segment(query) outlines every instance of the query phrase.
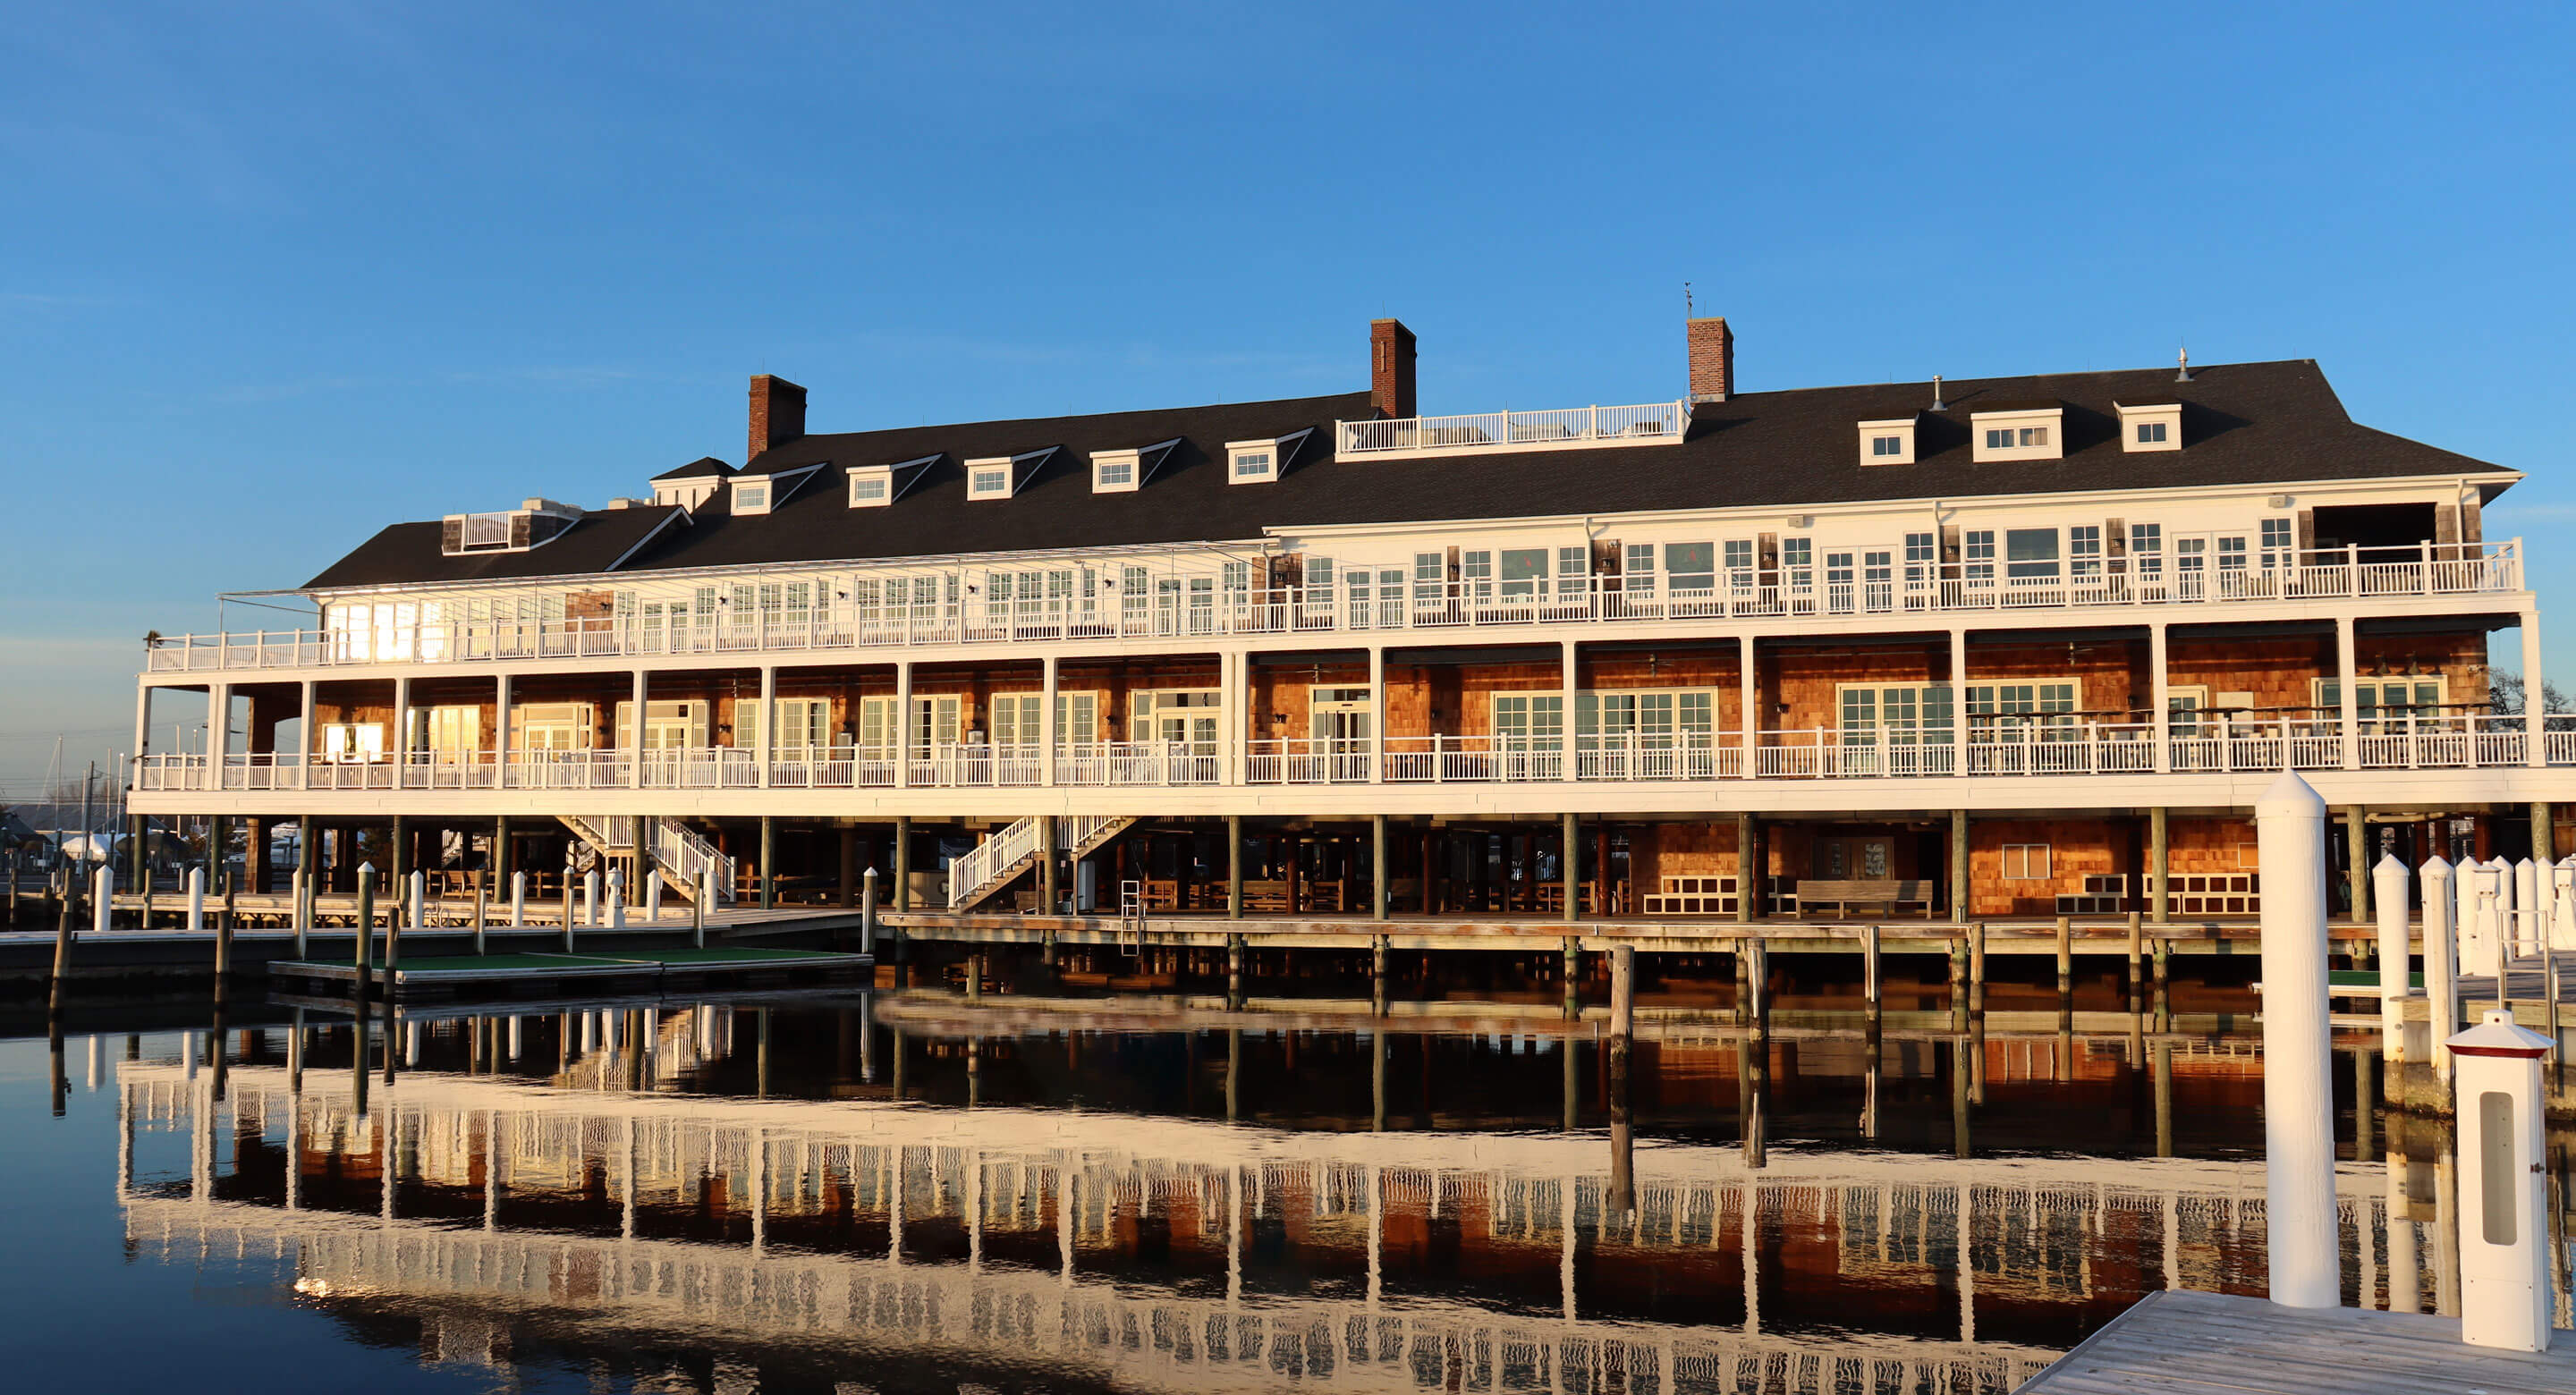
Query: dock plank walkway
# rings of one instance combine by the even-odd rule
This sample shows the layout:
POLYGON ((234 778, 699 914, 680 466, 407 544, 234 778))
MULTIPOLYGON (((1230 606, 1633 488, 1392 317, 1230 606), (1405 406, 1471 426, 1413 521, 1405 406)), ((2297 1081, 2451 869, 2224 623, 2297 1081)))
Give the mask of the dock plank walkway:
POLYGON ((2423 1392, 2481 1390, 2487 1395, 2565 1395, 2576 1390, 2576 1339, 2565 1339, 2548 1354, 2516 1353, 2466 1345, 2457 1318, 2355 1309, 2291 1309, 2254 1298, 2181 1290, 2152 1293, 2020 1387, 2017 1395, 2137 1395, 2150 1391, 2181 1395, 2291 1395, 2419 1395, 2423 1392))

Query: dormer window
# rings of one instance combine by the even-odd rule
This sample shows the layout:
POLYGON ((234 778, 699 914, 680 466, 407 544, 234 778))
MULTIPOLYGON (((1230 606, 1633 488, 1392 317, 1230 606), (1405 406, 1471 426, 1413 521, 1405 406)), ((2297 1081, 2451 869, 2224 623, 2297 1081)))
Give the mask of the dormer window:
POLYGON ((850 508, 885 507, 897 500, 926 472, 928 467, 943 458, 938 453, 888 465, 853 467, 849 469, 847 503, 850 508))
POLYGON ((1056 447, 1050 447, 1010 456, 969 459, 964 464, 968 477, 968 497, 973 501, 1006 499, 1014 496, 1019 488, 1054 454, 1056 447))
POLYGON ((2128 452, 2174 451, 2181 449, 2182 435, 2180 427, 2181 403, 2169 402, 2140 404, 2115 403, 2121 426, 2120 433, 2123 449, 2128 452))
POLYGON ((578 522, 584 514, 578 507, 534 497, 515 510, 444 516, 442 523, 442 553, 452 556, 491 552, 527 551, 551 541, 578 522))
POLYGON ((1135 449, 1092 452, 1093 480, 1093 493, 1133 492, 1141 487, 1180 444, 1180 438, 1174 438, 1153 445, 1135 449))
POLYGON ((1975 462, 1980 463, 2051 460, 2062 459, 2063 405, 2055 402, 2035 404, 1998 405, 1971 413, 1975 462))
POLYGON ((1915 463, 1916 418, 1908 417, 1898 419, 1866 420, 1859 423, 1860 463, 1864 466, 1902 465, 1915 463))
POLYGON ((1248 484, 1274 482, 1282 477, 1299 449, 1312 433, 1311 428, 1277 438, 1228 442, 1225 447, 1229 483, 1248 484))
POLYGON ((825 461, 762 475, 737 475, 732 482, 732 511, 738 516, 765 515, 787 500, 796 490, 822 468, 825 461))

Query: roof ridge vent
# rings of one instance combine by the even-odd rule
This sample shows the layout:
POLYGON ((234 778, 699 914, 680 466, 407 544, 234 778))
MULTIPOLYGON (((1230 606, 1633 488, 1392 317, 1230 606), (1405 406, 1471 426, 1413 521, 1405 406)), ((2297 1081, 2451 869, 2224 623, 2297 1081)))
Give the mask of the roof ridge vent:
POLYGON ((2193 377, 2189 368, 2187 346, 2182 346, 2178 354, 2178 372, 2175 381, 2179 383, 2188 383, 2193 381, 2193 377))
POLYGON ((1930 410, 1936 412, 1942 412, 1947 410, 1943 395, 1943 380, 1941 375, 1935 374, 1932 378, 1932 393, 1933 399, 1930 410))

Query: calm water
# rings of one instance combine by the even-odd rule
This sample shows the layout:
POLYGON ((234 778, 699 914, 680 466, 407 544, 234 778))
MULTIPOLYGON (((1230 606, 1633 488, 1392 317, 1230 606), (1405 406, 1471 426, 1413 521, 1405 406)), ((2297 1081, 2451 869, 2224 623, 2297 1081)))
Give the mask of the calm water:
MULTIPOLYGON (((338 1018, 298 1036, 279 1008, 244 1009, 216 1035, 202 1010, 172 1010, 162 1032, 65 1037, 58 1060, 43 1039, 0 1042, 0 1167, 16 1203, 0 1214, 0 1308, 19 1389, 929 1391, 1142 1390, 2005 1391, 2146 1292, 2171 1285, 2259 1293, 2264 1285, 2259 1068, 2249 1040, 1987 1035, 1979 1052, 1950 1037, 1776 1032, 1758 1075, 1732 1030, 1640 1042, 1622 1074, 1594 1036, 1064 1031, 1041 1015, 846 994, 419 1021, 386 1069, 338 1018)), ((2430 1309, 2449 1305, 2445 1133, 2352 1103, 2356 1059, 2342 1058, 2347 1300, 2430 1309)), ((2552 1194, 2564 1235, 2571 1137, 2554 1136, 2552 1194)))

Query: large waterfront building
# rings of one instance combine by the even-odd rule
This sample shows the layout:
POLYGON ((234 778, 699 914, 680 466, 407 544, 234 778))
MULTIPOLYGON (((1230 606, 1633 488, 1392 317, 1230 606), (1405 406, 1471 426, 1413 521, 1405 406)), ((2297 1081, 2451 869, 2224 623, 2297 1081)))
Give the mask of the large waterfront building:
POLYGON ((1643 404, 1422 416, 1414 403, 1414 335, 1392 319, 1372 325, 1367 392, 1202 407, 830 433, 807 432, 805 388, 756 376, 741 464, 706 457, 652 474, 648 494, 584 508, 549 500, 388 526, 294 592, 315 614, 298 629, 155 639, 144 657, 133 810, 308 825, 332 885, 345 886, 363 846, 411 867, 557 869, 584 838, 689 887, 712 865, 734 895, 845 903, 869 865, 916 911, 987 914, 1040 902, 1159 913, 1749 918, 1867 906, 1931 915, 2248 914, 2260 901, 2249 806, 2281 769, 2299 769, 2337 810, 2338 865, 2383 845, 2407 857, 2556 850, 2545 803, 2576 761, 2576 730, 2493 699, 2487 657, 2497 631, 2519 630, 2521 674, 2540 691, 2536 612, 2519 541, 2486 538, 2481 513, 2519 473, 2357 424, 2310 360, 1739 393, 1726 322, 1688 323, 1688 391, 1643 404), (200 750, 151 743, 157 693, 204 692, 222 714, 200 750))

